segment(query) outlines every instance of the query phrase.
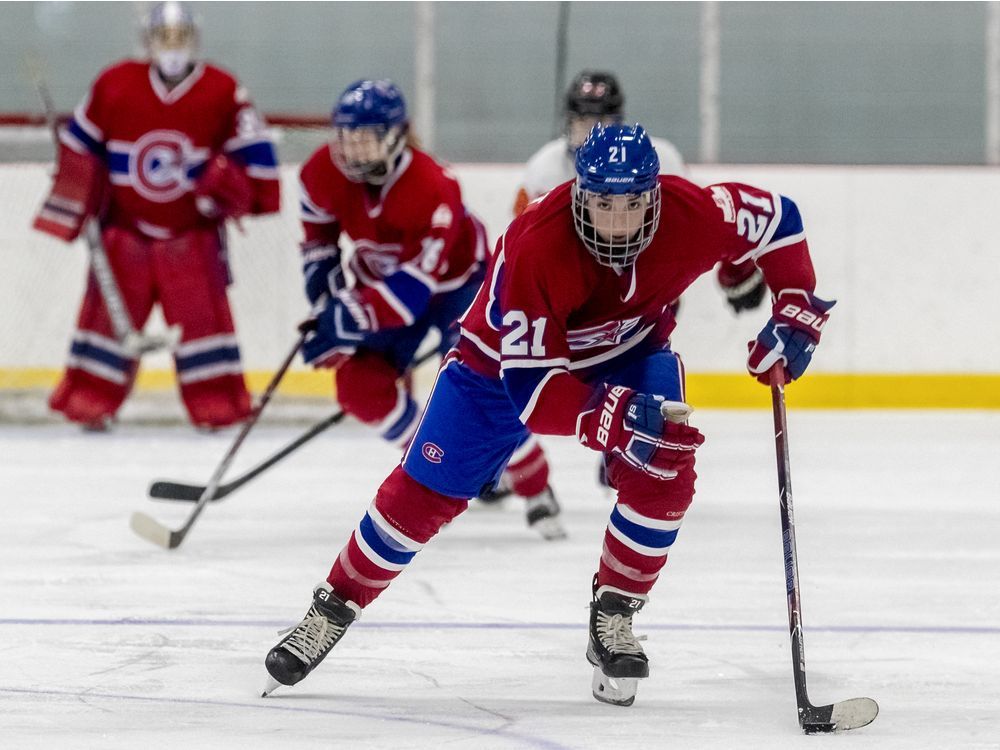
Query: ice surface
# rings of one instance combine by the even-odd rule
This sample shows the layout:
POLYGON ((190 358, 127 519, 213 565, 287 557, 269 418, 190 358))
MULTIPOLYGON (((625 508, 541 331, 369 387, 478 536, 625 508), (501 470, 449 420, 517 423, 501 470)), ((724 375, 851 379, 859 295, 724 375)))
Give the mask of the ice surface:
MULTIPOLYGON (((790 412, 789 424, 809 688, 816 704, 867 695, 879 701, 882 713, 873 725, 839 737, 803 737, 797 727, 790 664, 770 413, 700 412, 692 419, 709 437, 699 456, 698 494, 650 603, 636 620, 636 632, 647 634, 651 671, 631 709, 601 705, 590 696, 590 668, 584 657, 589 586, 611 502, 593 482, 596 455, 566 440, 545 440, 571 539, 547 544, 526 529, 518 503, 470 509, 429 545, 307 681, 262 700, 263 658, 281 628, 296 622, 397 455, 356 424, 343 424, 203 514, 182 547, 169 553, 134 536, 127 525, 132 510, 143 509, 176 528, 191 506, 152 502, 144 496, 152 478, 206 482, 234 434, 203 436, 181 427, 125 425, 110 435, 84 435, 70 426, 0 427, 0 746, 7 748, 501 748, 815 748, 1000 748, 1000 414, 962 413, 790 412)), ((296 428, 263 426, 250 435, 233 470, 237 474, 294 437, 296 428)))

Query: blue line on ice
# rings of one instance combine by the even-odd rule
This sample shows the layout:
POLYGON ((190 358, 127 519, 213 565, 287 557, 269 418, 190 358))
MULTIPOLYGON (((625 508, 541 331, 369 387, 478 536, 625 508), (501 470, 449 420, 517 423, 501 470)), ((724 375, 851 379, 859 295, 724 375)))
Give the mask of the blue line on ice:
MULTIPOLYGON (((0 626, 148 626, 284 628, 290 621, 263 620, 134 618, 0 618, 0 626)), ((396 629, 421 630, 425 629, 476 630, 584 630, 587 623, 495 622, 449 622, 415 621, 411 622, 359 622, 355 628, 396 629)), ((850 625, 806 625, 806 630, 821 632, 860 633, 885 633, 995 635, 1000 634, 1000 626, 954 626, 850 625)), ((649 623, 641 623, 642 630, 678 631, 783 632, 788 630, 787 625, 649 623)))

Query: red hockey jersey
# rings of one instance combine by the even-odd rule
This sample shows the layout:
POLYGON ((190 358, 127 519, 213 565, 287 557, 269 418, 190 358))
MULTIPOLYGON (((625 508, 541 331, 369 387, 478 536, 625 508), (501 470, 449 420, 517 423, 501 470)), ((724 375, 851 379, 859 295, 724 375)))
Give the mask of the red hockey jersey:
POLYGON ((501 378, 524 423, 540 434, 575 434, 577 416, 591 398, 602 371, 643 352, 666 346, 675 324, 669 305, 697 278, 721 260, 740 262, 751 259, 758 264, 772 290, 815 289, 815 278, 798 209, 789 198, 746 185, 730 183, 701 187, 677 176, 660 176, 662 204, 659 230, 631 268, 618 271, 598 264, 576 235, 571 209, 571 183, 565 183, 525 210, 500 239, 482 289, 461 322, 460 354, 465 363, 482 374, 501 378))
POLYGON ((243 165, 255 188, 254 213, 269 213, 279 210, 279 181, 275 150, 264 123, 248 99, 247 91, 227 72, 211 64, 201 63, 176 87, 169 91, 148 61, 126 60, 103 70, 60 135, 62 144, 78 153, 91 153, 106 165, 109 183, 106 223, 132 229, 156 239, 165 239, 210 222, 197 211, 192 190, 210 158, 221 151, 243 165))
POLYGON ((364 300, 373 308, 381 328, 411 325, 424 312, 432 296, 460 288, 479 268, 487 253, 483 224, 465 209, 456 177, 424 152, 411 148, 404 149, 399 165, 385 185, 376 187, 348 180, 335 165, 328 146, 320 147, 304 165, 300 173, 301 213, 306 239, 303 248, 336 244, 343 230, 355 246, 349 265, 364 300))

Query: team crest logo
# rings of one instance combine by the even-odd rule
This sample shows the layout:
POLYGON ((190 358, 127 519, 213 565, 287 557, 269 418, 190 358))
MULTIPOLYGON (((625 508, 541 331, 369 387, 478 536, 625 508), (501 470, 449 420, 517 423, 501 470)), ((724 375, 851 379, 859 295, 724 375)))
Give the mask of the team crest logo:
POLYGON ((132 145, 129 154, 128 165, 130 182, 138 194, 148 200, 159 203, 171 202, 185 194, 192 187, 187 175, 187 168, 193 165, 195 149, 187 136, 177 131, 156 130, 145 134, 132 145))
POLYGON ((641 317, 631 318, 632 319, 611 321, 595 326, 582 329, 572 330, 567 333, 567 342, 571 351, 610 345, 618 345, 633 335, 641 321, 641 317))
POLYGON ((422 447, 422 456, 432 463, 440 464, 444 455, 444 451, 432 442, 426 442, 422 447))

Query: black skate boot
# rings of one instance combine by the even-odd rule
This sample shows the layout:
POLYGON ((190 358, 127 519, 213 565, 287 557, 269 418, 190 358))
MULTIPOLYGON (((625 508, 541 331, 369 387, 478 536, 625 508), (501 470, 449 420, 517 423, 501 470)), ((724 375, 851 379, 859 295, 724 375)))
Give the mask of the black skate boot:
POLYGON ((592 684, 593 695, 597 700, 615 705, 630 706, 634 701, 637 689, 637 679, 649 677, 648 660, 632 630, 632 615, 641 609, 647 600, 647 596, 627 593, 605 586, 594 591, 591 608, 589 642, 587 652, 587 660, 595 667, 592 684))
POLYGON ((529 528, 534 529, 546 540, 554 540, 565 539, 567 535, 558 518, 561 511, 558 503, 551 488, 547 486, 541 493, 532 497, 526 498, 526 518, 529 528))
POLYGON ((289 633, 266 656, 265 665, 270 677, 261 697, 265 697, 280 685, 292 686, 307 676, 340 640, 348 626, 360 616, 361 610, 355 603, 342 600, 332 593, 330 585, 325 581, 314 588, 313 603, 303 620, 297 625, 285 632, 289 633))

